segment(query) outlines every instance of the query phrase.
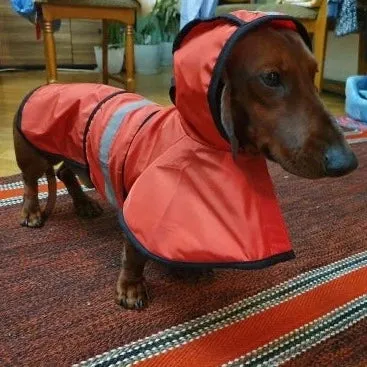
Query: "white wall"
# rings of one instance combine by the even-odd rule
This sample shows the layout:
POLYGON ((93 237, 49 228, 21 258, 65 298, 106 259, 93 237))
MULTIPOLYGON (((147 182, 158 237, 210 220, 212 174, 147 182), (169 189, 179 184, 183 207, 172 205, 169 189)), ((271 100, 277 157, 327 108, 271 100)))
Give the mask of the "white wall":
POLYGON ((324 76, 327 79, 340 81, 344 81, 348 76, 357 74, 358 64, 358 34, 353 34, 342 37, 336 37, 333 32, 329 32, 328 36, 326 54, 326 58, 324 76))

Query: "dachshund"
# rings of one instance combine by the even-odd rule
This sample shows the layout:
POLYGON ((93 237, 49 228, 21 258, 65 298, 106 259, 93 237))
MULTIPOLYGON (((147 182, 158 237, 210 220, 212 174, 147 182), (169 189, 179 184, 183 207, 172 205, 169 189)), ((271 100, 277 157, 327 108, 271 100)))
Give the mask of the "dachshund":
MULTIPOLYGON (((262 155, 271 161, 278 163, 285 170, 295 175, 310 179, 344 176, 357 168, 358 163, 356 157, 347 143, 333 116, 325 107, 314 85, 314 78, 319 69, 312 53, 307 47, 298 33, 291 30, 266 27, 259 27, 237 41, 226 61, 222 77, 223 89, 221 95, 221 114, 223 126, 228 134, 234 155, 244 152, 255 155, 262 155)), ((53 167, 62 160, 50 157, 48 160, 29 144, 14 125, 14 143, 17 163, 22 172, 24 183, 24 200, 21 212, 21 224, 30 227, 37 227, 43 224, 43 220, 52 210, 56 197, 56 184, 53 167), (46 173, 49 184, 49 200, 45 212, 41 212, 38 198, 37 179, 46 173)), ((136 249, 130 242, 126 241, 122 255, 122 265, 117 284, 116 293, 116 302, 128 309, 139 309, 147 306, 148 298, 143 273, 147 257, 136 249)), ((72 198, 77 214, 86 217, 93 217, 102 213, 100 206, 83 192, 74 172, 63 164, 56 174, 65 184, 72 198)))

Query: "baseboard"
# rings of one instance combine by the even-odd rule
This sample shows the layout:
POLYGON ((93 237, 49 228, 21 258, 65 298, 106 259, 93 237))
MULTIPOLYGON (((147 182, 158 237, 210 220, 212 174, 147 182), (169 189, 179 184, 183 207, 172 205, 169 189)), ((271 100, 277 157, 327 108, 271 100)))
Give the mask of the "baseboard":
MULTIPOLYGON (((323 85, 323 91, 337 94, 345 97, 345 82, 338 81, 327 79, 325 79, 323 85)), ((0 65, 0 71, 11 71, 15 72, 20 71, 41 70, 45 70, 45 65, 0 65)), ((93 70, 98 66, 95 64, 77 64, 79 65, 71 64, 60 64, 57 69, 70 69, 74 70, 82 69, 89 70, 93 70)))
MULTIPOLYGON (((45 65, 1 65, 0 67, 0 71, 5 70, 14 71, 18 71, 39 70, 45 70, 45 65)), ((57 69, 80 69, 91 70, 95 69, 97 65, 95 64, 59 64, 57 69)))
POLYGON ((327 79, 324 79, 323 86, 323 91, 324 91, 340 95, 344 97, 345 97, 345 82, 327 79))

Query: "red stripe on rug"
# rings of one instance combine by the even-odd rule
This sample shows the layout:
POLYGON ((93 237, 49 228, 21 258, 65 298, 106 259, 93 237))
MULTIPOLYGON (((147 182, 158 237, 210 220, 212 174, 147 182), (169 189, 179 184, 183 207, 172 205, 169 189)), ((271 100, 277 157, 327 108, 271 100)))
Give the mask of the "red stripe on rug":
MULTIPOLYGON (((10 188, 10 189, 0 191, 0 200, 10 198, 12 197, 23 196, 24 190, 23 188, 13 188, 15 189, 10 188)), ((40 184, 38 185, 39 191, 39 193, 44 193, 48 192, 48 189, 47 184, 40 184)), ((62 182, 57 182, 57 189, 61 189, 66 187, 64 185, 62 182)))
POLYGON ((347 135, 346 138, 348 140, 354 140, 363 138, 367 138, 367 131, 363 132, 354 134, 347 135))
POLYGON ((140 367, 157 366, 171 366, 190 367, 194 366, 207 367, 218 366, 239 357, 272 341, 318 318, 360 296, 367 293, 367 268, 362 268, 325 284, 283 303, 236 323, 207 335, 174 349, 136 364, 140 367))

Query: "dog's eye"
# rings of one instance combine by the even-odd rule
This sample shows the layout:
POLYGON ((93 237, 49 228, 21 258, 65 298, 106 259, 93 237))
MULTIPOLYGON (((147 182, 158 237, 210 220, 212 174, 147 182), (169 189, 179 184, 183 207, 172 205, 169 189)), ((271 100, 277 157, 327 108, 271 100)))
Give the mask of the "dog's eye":
POLYGON ((267 72, 262 74, 261 77, 261 78, 263 82, 266 86, 274 88, 280 86, 281 82, 279 73, 277 72, 271 71, 273 72, 267 72))

